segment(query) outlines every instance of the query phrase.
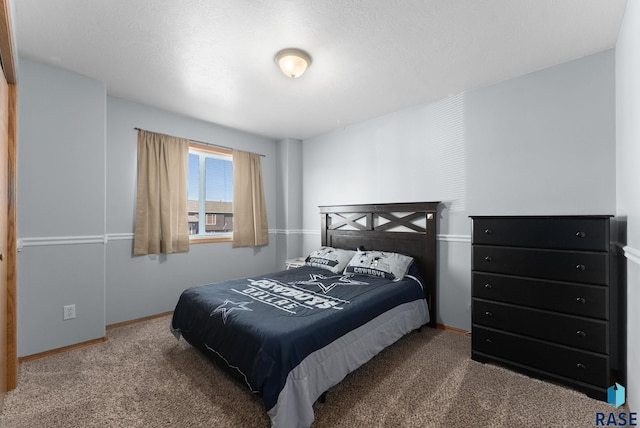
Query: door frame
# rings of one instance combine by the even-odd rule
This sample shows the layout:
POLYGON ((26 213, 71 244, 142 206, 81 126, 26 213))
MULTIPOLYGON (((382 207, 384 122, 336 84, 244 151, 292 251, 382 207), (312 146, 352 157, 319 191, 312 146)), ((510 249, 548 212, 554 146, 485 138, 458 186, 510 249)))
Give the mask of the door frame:
POLYGON ((7 255, 6 259, 7 267, 7 292, 6 359, 7 369, 6 388, 0 388, 0 391, 14 389, 17 385, 18 370, 17 347, 17 296, 16 292, 17 276, 17 209, 16 205, 17 197, 17 63, 15 39, 13 38, 12 25, 11 0, 0 0, 0 57, 2 61, 3 70, 8 86, 8 108, 9 112, 8 125, 8 199, 7 255))

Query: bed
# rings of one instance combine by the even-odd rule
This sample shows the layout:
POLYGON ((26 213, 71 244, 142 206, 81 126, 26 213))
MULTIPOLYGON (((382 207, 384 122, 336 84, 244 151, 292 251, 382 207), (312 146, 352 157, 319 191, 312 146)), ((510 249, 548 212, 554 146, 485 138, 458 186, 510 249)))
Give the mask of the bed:
POLYGON ((183 291, 175 309, 170 328, 177 338, 182 337, 255 393, 261 396, 273 427, 309 427, 314 419, 312 404, 343 378, 408 333, 425 325, 434 327, 436 323, 436 216, 438 202, 321 206, 321 246, 307 257, 305 266, 258 276, 193 287, 183 291))

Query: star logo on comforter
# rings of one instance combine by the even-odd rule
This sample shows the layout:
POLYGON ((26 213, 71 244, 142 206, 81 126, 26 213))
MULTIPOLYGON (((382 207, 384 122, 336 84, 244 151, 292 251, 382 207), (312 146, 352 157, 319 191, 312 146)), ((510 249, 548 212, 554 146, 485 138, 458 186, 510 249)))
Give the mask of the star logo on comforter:
POLYGON ((352 277, 347 275, 331 276, 328 277, 321 274, 310 274, 311 279, 307 281, 296 281, 295 284, 314 285, 318 286, 322 291, 323 293, 327 293, 337 286, 348 284, 357 285, 367 285, 367 283, 359 281, 353 280, 352 277))
POLYGON ((230 312, 234 310, 248 311, 252 311, 252 309, 246 306, 253 302, 234 302, 227 299, 220 305, 213 310, 210 314, 210 317, 218 313, 222 314, 223 323, 226 324, 227 318, 230 312))

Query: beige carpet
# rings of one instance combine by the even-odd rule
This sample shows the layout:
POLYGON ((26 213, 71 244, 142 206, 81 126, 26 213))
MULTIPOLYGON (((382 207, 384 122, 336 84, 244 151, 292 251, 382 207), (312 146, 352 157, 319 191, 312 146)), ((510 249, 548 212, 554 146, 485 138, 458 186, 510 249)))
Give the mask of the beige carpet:
MULTIPOLYGON (((111 330, 107 342, 20 364, 18 389, 7 393, 0 426, 8 428, 51 427, 269 427, 269 421, 259 399, 218 369, 182 340, 178 341, 169 332, 169 316, 111 330)), ((614 412, 612 406, 566 388, 529 378, 498 367, 470 361, 470 339, 462 335, 428 328, 405 337, 332 389, 325 404, 315 403, 315 427, 594 427, 596 412, 614 412)))

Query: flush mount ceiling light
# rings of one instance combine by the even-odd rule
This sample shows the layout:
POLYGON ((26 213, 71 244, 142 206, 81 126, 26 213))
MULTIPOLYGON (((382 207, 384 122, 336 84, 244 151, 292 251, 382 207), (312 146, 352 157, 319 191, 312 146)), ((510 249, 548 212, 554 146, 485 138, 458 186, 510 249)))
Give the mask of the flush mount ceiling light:
POLYGON ((289 48, 281 50, 277 53, 274 59, 283 73, 290 78, 296 78, 302 75, 310 65, 312 61, 309 54, 302 50, 294 48, 289 48))

